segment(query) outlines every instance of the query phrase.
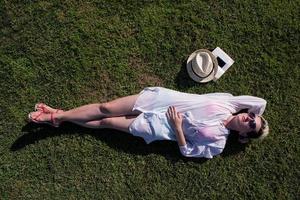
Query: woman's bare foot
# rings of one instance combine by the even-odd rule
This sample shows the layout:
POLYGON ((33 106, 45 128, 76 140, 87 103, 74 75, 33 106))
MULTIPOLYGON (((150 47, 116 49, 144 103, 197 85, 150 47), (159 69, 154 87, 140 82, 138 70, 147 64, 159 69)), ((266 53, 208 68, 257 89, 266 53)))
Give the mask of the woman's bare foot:
POLYGON ((59 126, 59 122, 56 117, 55 115, 57 114, 53 113, 46 113, 40 110, 38 111, 37 111, 29 113, 28 118, 29 122, 32 122, 42 124, 47 124, 51 125, 55 127, 57 127, 59 126))
POLYGON ((37 103, 35 106, 35 110, 37 111, 41 111, 45 113, 60 113, 64 112, 63 110, 59 109, 55 109, 43 103, 37 103))

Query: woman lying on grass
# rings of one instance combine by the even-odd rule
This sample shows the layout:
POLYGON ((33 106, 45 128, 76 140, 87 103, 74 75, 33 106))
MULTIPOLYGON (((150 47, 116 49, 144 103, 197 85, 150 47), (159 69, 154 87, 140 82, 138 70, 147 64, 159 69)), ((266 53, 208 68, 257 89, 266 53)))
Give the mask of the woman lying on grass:
POLYGON ((239 132, 240 142, 246 142, 253 138, 257 138, 261 139, 267 136, 269 128, 266 121, 262 116, 266 105, 266 101, 258 97, 246 96, 233 96, 227 93, 214 93, 201 95, 184 93, 160 87, 150 87, 144 89, 140 94, 124 97, 105 103, 99 103, 86 105, 70 110, 66 111, 54 109, 42 103, 35 105, 36 111, 29 114, 29 121, 37 123, 47 123, 57 127, 63 122, 68 121, 89 128, 110 128, 130 133, 136 136, 142 137, 148 143, 157 140, 172 140, 177 141, 182 154, 187 157, 203 157, 210 158, 221 153, 224 149, 227 138, 231 130, 239 132), (234 114, 246 109, 247 113, 234 114))

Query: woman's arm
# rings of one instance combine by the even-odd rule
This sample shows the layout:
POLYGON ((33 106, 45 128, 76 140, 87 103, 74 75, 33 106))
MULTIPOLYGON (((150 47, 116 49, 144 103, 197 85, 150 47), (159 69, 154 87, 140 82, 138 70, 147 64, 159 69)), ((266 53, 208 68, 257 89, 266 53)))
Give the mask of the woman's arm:
POLYGON ((175 130, 177 142, 178 142, 179 147, 185 146, 186 145, 186 141, 184 135, 182 127, 182 117, 180 113, 176 111, 175 107, 173 106, 171 106, 168 108, 167 115, 175 130))
POLYGON ((194 142, 190 141, 186 141, 183 131, 182 126, 182 117, 180 113, 176 112, 176 110, 173 106, 169 106, 167 113, 167 116, 175 130, 177 140, 181 154, 186 157, 202 157, 211 158, 215 155, 219 154, 222 152, 223 148, 216 147, 212 147, 207 145, 199 144, 195 144, 194 142))
POLYGON ((267 102, 263 99, 258 97, 250 96, 237 96, 233 98, 232 98, 231 102, 234 109, 238 112, 243 109, 248 109, 248 112, 252 112, 259 115, 262 115, 266 107, 267 102))

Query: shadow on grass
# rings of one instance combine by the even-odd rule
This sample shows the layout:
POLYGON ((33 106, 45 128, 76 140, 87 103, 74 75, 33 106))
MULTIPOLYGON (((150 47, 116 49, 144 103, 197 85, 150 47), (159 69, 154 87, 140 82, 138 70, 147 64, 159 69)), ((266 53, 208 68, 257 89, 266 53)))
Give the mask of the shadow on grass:
POLYGON ((181 68, 176 77, 175 81, 177 85, 177 88, 184 90, 185 89, 195 86, 195 84, 200 84, 198 83, 197 83, 190 78, 187 71, 186 66, 187 59, 186 59, 182 62, 181 67, 181 68))
MULTIPOLYGON (((186 158, 181 155, 176 142, 172 141, 156 141, 151 143, 147 145, 142 138, 132 136, 132 135, 118 131, 110 129, 92 129, 84 128, 74 124, 70 123, 65 123, 59 128, 55 128, 47 125, 43 125, 31 123, 29 123, 22 128, 23 135, 16 140, 12 145, 10 149, 12 151, 17 151, 23 148, 28 145, 33 144, 41 140, 62 135, 73 134, 84 135, 88 134, 104 142, 112 148, 117 149, 124 152, 137 155, 159 154, 163 156, 167 159, 173 162, 181 161, 188 162, 195 162, 201 164, 207 161, 209 159, 201 158, 186 158)), ((236 154, 245 149, 245 145, 242 145, 237 142, 237 136, 232 135, 228 139, 225 149, 221 155, 225 157, 231 155, 236 154)))
POLYGON ((230 133, 226 142, 225 148, 221 154, 222 157, 226 157, 238 154, 241 152, 244 152, 248 144, 243 144, 239 142, 238 141, 238 134, 236 133, 230 133))

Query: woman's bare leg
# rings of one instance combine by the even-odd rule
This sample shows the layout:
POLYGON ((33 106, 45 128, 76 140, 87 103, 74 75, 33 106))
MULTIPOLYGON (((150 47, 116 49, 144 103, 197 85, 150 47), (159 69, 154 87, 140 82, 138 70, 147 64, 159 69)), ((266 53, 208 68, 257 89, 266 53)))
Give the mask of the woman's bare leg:
MULTIPOLYGON (((98 103, 85 105, 74 109, 63 112, 57 113, 53 113, 53 116, 56 123, 60 123, 66 121, 77 123, 81 123, 98 120, 103 118, 112 117, 135 115, 140 114, 140 112, 132 111, 134 105, 139 95, 133 95, 131 96, 124 97, 105 103, 98 103)), ((51 114, 46 114, 46 113, 39 116, 39 121, 51 121, 51 114)), ((32 113, 32 117, 34 118, 40 113, 32 113)))
POLYGON ((99 129, 104 128, 108 128, 117 130, 129 133, 129 127, 134 120, 135 120, 137 116, 122 116, 118 117, 104 118, 103 119, 85 122, 74 122, 74 123, 87 128, 99 129))
POLYGON ((56 114, 56 119, 60 122, 65 121, 76 122, 81 121, 79 122, 84 122, 91 121, 103 118, 119 116, 130 115, 136 115, 140 114, 137 112, 133 112, 132 110, 137 98, 138 98, 138 95, 134 95, 130 96, 124 97, 105 103, 99 103, 86 105, 61 113, 56 114))

